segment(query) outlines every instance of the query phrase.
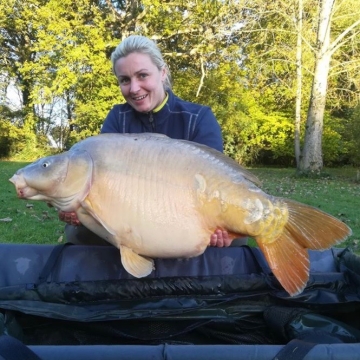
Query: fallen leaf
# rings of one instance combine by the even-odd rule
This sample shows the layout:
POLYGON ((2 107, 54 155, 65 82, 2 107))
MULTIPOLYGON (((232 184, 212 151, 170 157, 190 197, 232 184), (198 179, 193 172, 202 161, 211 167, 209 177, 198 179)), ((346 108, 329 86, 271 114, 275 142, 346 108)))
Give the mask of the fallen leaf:
POLYGON ((42 217, 44 219, 50 219, 49 213, 47 211, 43 211, 42 214, 43 214, 42 217))
POLYGON ((35 206, 32 204, 27 203, 26 206, 28 208, 32 208, 35 206))
POLYGON ((0 219, 0 221, 5 222, 11 222, 12 220, 12 218, 7 217, 5 218, 0 219))

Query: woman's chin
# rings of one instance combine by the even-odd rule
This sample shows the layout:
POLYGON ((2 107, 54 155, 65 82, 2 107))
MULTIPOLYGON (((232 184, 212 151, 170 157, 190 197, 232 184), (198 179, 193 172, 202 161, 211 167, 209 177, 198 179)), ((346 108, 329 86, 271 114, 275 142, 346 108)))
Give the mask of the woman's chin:
POLYGON ((144 98, 144 100, 137 102, 130 102, 130 104, 136 111, 146 113, 151 111, 152 109, 151 104, 149 104, 144 98))

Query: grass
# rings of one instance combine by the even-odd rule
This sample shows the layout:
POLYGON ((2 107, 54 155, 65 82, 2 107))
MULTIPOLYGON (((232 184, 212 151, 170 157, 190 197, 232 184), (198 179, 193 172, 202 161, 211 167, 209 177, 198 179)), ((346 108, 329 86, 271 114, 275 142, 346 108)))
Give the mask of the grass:
POLYGON ((295 200, 318 208, 336 217, 344 222, 352 229, 353 233, 340 247, 348 247, 357 253, 360 251, 360 215, 359 211, 360 197, 360 182, 358 169, 351 167, 342 167, 344 168, 324 169, 324 175, 317 178, 295 177, 295 169, 283 168, 285 169, 273 168, 256 168, 251 170, 262 182, 262 189, 266 192, 270 194, 295 200))
MULTIPOLYGON (((358 209, 360 202, 360 181, 357 169, 349 167, 334 169, 326 169, 326 175, 319 178, 294 177, 294 169, 284 168, 254 168, 250 170, 262 180, 262 189, 270 194, 293 199, 311 205, 331 214, 348 224, 353 229, 353 235, 339 246, 343 247, 347 246, 358 253, 360 249, 360 215, 358 209)), ((56 210, 39 201, 26 201, 17 199, 14 187, 8 180, 19 168, 23 167, 27 163, 13 162, 0 162, 0 243, 21 243, 54 244, 64 241, 63 237, 64 223, 59 221, 56 210)))
POLYGON ((57 211, 53 208, 49 208, 45 202, 21 200, 17 198, 14 185, 7 180, 20 168, 28 163, 14 162, 0 162, 0 243, 21 243, 44 244, 55 244, 63 240, 64 223, 58 220, 57 211))

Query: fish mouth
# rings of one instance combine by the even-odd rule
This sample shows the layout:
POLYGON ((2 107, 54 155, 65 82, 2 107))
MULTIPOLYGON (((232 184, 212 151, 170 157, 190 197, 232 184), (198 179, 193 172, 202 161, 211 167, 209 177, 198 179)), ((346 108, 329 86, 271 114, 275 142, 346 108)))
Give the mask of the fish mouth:
POLYGON ((38 191, 33 188, 29 187, 23 175, 15 174, 8 180, 15 185, 16 192, 18 197, 24 199, 29 199, 37 195, 38 195, 38 191))

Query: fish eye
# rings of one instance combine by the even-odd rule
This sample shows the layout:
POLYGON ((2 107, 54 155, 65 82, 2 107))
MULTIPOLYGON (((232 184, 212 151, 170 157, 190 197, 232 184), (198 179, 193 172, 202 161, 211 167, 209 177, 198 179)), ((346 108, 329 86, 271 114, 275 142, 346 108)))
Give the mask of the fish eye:
POLYGON ((49 162, 44 162, 42 165, 43 168, 47 168, 50 164, 49 162))

